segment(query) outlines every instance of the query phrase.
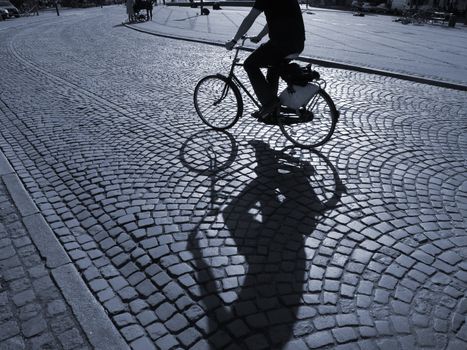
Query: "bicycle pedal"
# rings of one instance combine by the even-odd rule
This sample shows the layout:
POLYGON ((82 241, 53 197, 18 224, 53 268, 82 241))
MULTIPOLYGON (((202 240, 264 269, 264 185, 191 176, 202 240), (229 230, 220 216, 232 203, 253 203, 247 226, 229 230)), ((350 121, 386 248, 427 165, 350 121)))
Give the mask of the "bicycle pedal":
POLYGON ((312 112, 306 111, 302 113, 301 114, 299 118, 301 122, 308 122, 313 120, 314 118, 314 116, 312 112))

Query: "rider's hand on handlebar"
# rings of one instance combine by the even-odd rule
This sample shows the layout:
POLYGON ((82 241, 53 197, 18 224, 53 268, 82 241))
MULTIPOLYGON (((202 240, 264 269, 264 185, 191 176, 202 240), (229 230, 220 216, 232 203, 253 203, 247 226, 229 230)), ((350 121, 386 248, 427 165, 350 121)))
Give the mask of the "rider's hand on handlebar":
POLYGON ((253 37, 251 37, 250 40, 251 42, 256 43, 260 42, 262 38, 263 37, 257 36, 253 37))
POLYGON ((231 50, 233 49, 237 42, 235 40, 231 40, 225 43, 225 48, 230 51, 231 50))

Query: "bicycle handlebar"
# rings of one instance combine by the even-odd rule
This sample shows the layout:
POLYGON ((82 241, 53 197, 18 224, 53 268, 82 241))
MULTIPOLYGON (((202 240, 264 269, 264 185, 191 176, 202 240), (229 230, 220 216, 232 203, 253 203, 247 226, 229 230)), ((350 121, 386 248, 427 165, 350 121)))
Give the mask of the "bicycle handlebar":
POLYGON ((245 41, 250 40, 254 37, 250 36, 247 36, 245 35, 243 36, 238 40, 241 41, 241 45, 236 45, 238 46, 234 47, 238 49, 244 46, 245 42, 245 41))

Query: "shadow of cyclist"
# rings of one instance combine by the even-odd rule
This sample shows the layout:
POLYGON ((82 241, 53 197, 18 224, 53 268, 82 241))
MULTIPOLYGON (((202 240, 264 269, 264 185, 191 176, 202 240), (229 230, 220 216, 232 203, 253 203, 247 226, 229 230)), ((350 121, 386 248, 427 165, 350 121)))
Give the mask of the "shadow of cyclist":
POLYGON ((302 164, 295 158, 283 152, 271 150, 264 142, 253 141, 257 163, 255 170, 257 177, 246 186, 239 195, 232 199, 222 210, 222 218, 232 239, 230 244, 225 240, 226 253, 229 257, 229 264, 225 269, 227 275, 221 275, 217 269, 209 265, 203 256, 202 247, 209 247, 209 240, 198 231, 192 232, 189 247, 194 256, 197 270, 197 281, 205 297, 201 300, 209 317, 208 332, 213 334, 209 339, 212 348, 219 348, 230 344, 229 348, 279 349, 293 336, 293 326, 297 318, 297 314, 306 281, 307 259, 305 252, 305 240, 314 230, 320 217, 337 205, 344 189, 335 169, 323 156, 316 153, 332 172, 335 180, 334 190, 327 199, 317 193, 310 180, 317 172, 310 163, 302 164))

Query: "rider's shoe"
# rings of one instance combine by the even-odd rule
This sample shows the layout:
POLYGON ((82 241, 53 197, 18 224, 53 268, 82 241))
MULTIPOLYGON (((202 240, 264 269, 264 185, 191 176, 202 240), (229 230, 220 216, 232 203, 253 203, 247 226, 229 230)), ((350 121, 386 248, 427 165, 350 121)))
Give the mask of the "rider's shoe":
POLYGON ((280 116, 279 110, 276 111, 276 110, 271 113, 267 115, 262 118, 258 118, 259 111, 253 112, 251 115, 259 121, 265 124, 270 124, 268 125, 275 124, 273 125, 277 124, 277 120, 278 116, 280 116))
POLYGON ((259 113, 260 110, 256 110, 258 111, 255 111, 252 113, 251 114, 252 117, 256 119, 258 119, 259 113))
POLYGON ((278 98, 276 98, 270 103, 262 107, 259 111, 255 113, 254 117, 258 119, 258 120, 262 120, 268 117, 272 114, 273 115, 277 114, 280 110, 280 102, 278 98))

